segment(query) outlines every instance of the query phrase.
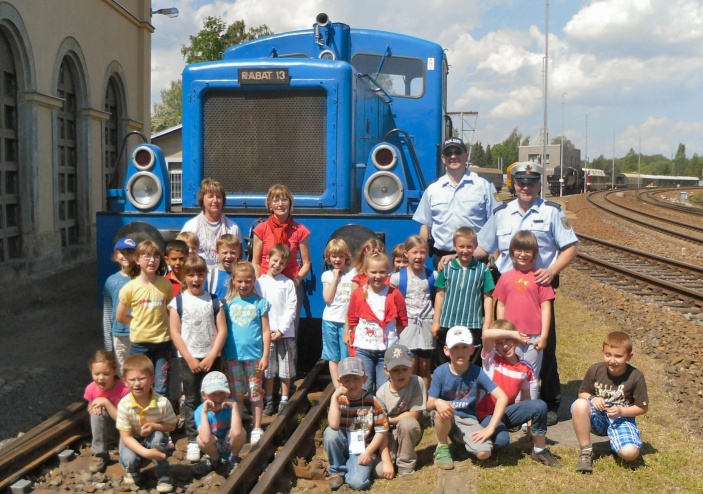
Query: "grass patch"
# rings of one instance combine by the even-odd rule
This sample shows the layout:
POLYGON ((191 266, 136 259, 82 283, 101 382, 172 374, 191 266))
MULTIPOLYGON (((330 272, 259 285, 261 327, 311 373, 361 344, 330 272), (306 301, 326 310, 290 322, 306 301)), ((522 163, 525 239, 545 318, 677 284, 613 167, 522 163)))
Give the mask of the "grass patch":
MULTIPOLYGON (((699 492, 703 483, 703 442, 688 429, 683 414, 666 393, 671 386, 666 380, 664 367, 636 346, 631 363, 643 371, 646 377, 651 405, 648 413, 637 419, 644 443, 642 457, 629 466, 614 459, 606 438, 599 438, 594 443, 594 474, 578 474, 574 469, 578 459, 578 448, 557 444, 550 445, 552 452, 560 458, 563 468, 559 470, 551 469, 532 461, 529 456, 531 446, 521 441, 513 441, 506 451, 480 465, 469 459, 459 462, 453 472, 465 481, 466 492, 518 494, 529 492, 600 492, 613 489, 620 493, 633 493, 666 492, 670 493, 699 492)), ((562 410, 568 409, 576 394, 587 368, 601 359, 600 347, 604 336, 610 331, 620 329, 601 314, 585 310, 577 300, 570 299, 562 294, 557 298, 559 367, 563 393, 562 410)), ((419 470, 413 475, 392 480, 375 480, 372 492, 392 494, 406 494, 409 489, 414 492, 435 492, 439 470, 431 462, 436 441, 433 429, 427 429, 419 449, 419 470)))

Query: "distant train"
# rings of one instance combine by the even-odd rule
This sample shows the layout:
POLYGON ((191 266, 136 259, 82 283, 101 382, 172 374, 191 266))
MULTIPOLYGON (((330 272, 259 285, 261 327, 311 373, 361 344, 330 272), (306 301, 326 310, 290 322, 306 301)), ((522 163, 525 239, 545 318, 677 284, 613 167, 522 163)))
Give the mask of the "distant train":
POLYGON ((585 173, 586 181, 586 192, 604 190, 609 187, 608 181, 606 175, 604 171, 600 169, 588 168, 581 170, 585 173))
POLYGON ((616 181, 615 188, 659 187, 699 186, 701 180, 697 177, 685 176, 673 176, 651 175, 632 173, 621 173, 616 176, 616 181))
POLYGON ((503 172, 499 169, 493 168, 486 168, 471 166, 469 166, 469 170, 477 174, 481 177, 485 179, 494 184, 496 191, 500 192, 504 184, 503 172))
MULTIPOLYGON (((602 169, 565 167, 563 170, 563 183, 561 191, 563 195, 577 194, 585 191, 589 192, 603 190, 609 187, 605 173, 602 169)), ((558 166, 554 168, 554 173, 548 176, 549 189, 552 196, 556 196, 560 195, 560 183, 559 179, 562 168, 558 166)))

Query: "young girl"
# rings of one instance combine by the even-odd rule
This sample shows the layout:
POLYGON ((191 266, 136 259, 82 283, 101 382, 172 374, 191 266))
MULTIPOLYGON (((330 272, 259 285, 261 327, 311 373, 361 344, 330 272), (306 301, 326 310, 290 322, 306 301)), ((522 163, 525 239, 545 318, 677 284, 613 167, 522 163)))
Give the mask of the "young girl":
POLYGON ((339 387, 338 374, 338 362, 343 359, 349 357, 348 347, 344 342, 344 330, 348 307, 352 291, 352 280, 357 274, 356 269, 350 268, 351 260, 351 253, 347 244, 343 239, 331 239, 324 252, 325 261, 333 268, 322 273, 321 280, 323 287, 323 297, 326 303, 322 318, 322 325, 323 347, 321 358, 329 362, 330 375, 335 386, 339 387))
POLYGON ((413 353, 413 363, 416 375, 420 376, 425 384, 425 389, 429 391, 430 381, 430 369, 432 353, 435 347, 435 339, 431 333, 434 311, 432 296, 434 281, 438 274, 425 266, 428 253, 428 246, 426 241, 418 235, 411 235, 404 244, 404 252, 409 264, 398 272, 391 275, 390 282, 391 286, 398 288, 405 298, 409 321, 407 327, 400 337, 400 343, 408 348, 413 353))
POLYGON ((119 402, 129 391, 122 380, 117 378, 117 364, 113 353, 105 350, 98 350, 88 362, 93 380, 85 389, 84 397, 88 402, 88 411, 90 415, 92 438, 91 448, 94 456, 88 470, 93 473, 102 472, 105 468, 109 459, 108 446, 109 442, 117 443, 118 437, 116 426, 117 406, 119 402))
MULTIPOLYGON (((530 337, 531 343, 517 346, 516 353, 533 366, 535 376, 539 376, 542 359, 542 351, 546 345, 551 319, 551 301, 556 297, 552 287, 539 285, 535 281, 534 262, 538 254, 538 245, 536 237, 532 232, 523 230, 516 233, 510 243, 509 253, 515 268, 501 275, 492 296, 498 301, 496 311, 497 319, 506 319, 513 323, 518 331, 530 337)), ((539 398, 538 387, 530 390, 532 400, 539 398)))
POLYGON ((389 264, 387 254, 375 251, 366 258, 366 270, 367 284, 356 289, 352 294, 348 311, 349 334, 344 337, 349 338, 353 333, 356 357, 360 358, 364 364, 366 374, 368 378, 364 384, 364 389, 374 394, 378 388, 389 379, 384 370, 384 353, 387 348, 398 343, 398 336, 408 324, 405 302, 400 292, 386 284, 389 264))
POLYGON ((270 329, 267 315, 271 305, 254 291, 256 276, 255 268, 251 263, 243 261, 236 264, 232 270, 232 277, 225 304, 225 313, 228 331, 224 349, 224 354, 231 372, 232 386, 241 413, 244 395, 249 392, 254 421, 250 442, 256 444, 263 433, 261 426, 263 411, 263 397, 262 384, 263 372, 268 366, 270 347, 270 329))
POLYGON ((163 256, 157 244, 149 239, 140 243, 135 250, 133 259, 129 269, 129 274, 132 279, 121 289, 116 316, 117 321, 130 325, 130 355, 146 355, 153 363, 155 370, 154 390, 162 396, 169 396, 170 363, 172 352, 172 343, 170 338, 167 306, 173 297, 173 289, 170 281, 162 276, 167 272, 163 256), (127 313, 131 308, 131 315, 127 313))
POLYGON ((394 247, 391 253, 391 256, 393 264, 393 273, 397 273, 403 268, 408 266, 409 261, 406 255, 406 249, 404 243, 400 243, 394 247))
POLYGON ((200 404, 200 390, 203 379, 210 370, 221 370, 220 354, 227 335, 227 325, 224 313, 216 296, 204 290, 207 271, 207 262, 199 256, 189 256, 182 269, 183 285, 182 292, 169 303, 170 334, 178 353, 183 391, 185 396, 184 404, 185 429, 189 442, 186 452, 186 460, 194 462, 200 460, 200 450, 197 443, 198 432, 194 421, 194 411, 200 404))

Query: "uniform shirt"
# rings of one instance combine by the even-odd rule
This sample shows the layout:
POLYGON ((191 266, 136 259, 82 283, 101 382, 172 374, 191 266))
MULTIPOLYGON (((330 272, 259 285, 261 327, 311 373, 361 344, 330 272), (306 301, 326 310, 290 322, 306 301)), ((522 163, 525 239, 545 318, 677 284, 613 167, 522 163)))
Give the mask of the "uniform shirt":
POLYGON ((453 235, 458 228, 464 226, 472 227, 478 234, 500 203, 494 185, 476 174, 467 170, 459 183, 455 186, 447 175, 441 177, 427 187, 413 216, 413 220, 430 228, 436 250, 453 251, 453 235))
POLYGON ((474 258, 466 269, 457 260, 453 259, 439 274, 435 283, 435 287, 446 291, 440 317, 440 327, 449 328, 459 325, 474 329, 481 328, 483 323, 483 294, 493 290, 495 286, 492 276, 486 264, 478 263, 474 258))
POLYGON ((145 284, 138 278, 133 279, 124 286, 120 292, 119 297, 120 301, 131 308, 132 319, 130 325, 130 340, 134 343, 161 343, 170 341, 169 322, 167 306, 174 296, 171 282, 163 277, 157 276, 153 284, 145 284))
POLYGON ((445 400, 454 406, 456 416, 464 418, 477 418, 476 411, 476 405, 480 389, 489 395, 497 386, 480 367, 471 364, 462 375, 457 375, 452 372, 449 363, 445 363, 437 368, 433 374, 428 397, 445 400))
POLYGON ((295 338, 295 327, 294 323, 297 311, 297 297, 295 284, 292 280, 281 274, 274 277, 266 274, 260 277, 256 282, 256 291, 262 295, 270 304, 270 310, 268 314, 270 331, 280 331, 284 338, 295 338))
POLYGON ((141 427, 146 423, 161 423, 165 424, 176 425, 177 420, 170 402, 168 399, 156 393, 152 388, 150 391, 150 399, 149 404, 145 407, 141 407, 136 401, 131 393, 127 394, 119 403, 117 409, 117 413, 116 426, 117 430, 129 432, 133 437, 141 437, 141 427))
MULTIPOLYGON (((505 392, 508 397, 508 404, 513 404, 523 390, 529 391, 532 388, 538 389, 538 382, 534 375, 532 366, 528 362, 523 359, 519 359, 517 363, 511 363, 493 349, 489 352, 482 351, 482 355, 484 372, 505 392)), ((493 414, 496 402, 495 398, 489 394, 481 396, 477 405, 477 410, 478 420, 482 420, 487 416, 493 414)))
POLYGON ((539 251, 534 266, 536 270, 550 267, 556 260, 559 252, 578 242, 576 235, 559 204, 536 197, 535 202, 524 215, 520 211, 517 199, 507 204, 498 207, 478 235, 478 243, 481 248, 488 253, 493 253, 496 249, 500 249, 500 255, 496 262, 497 268, 502 274, 514 267, 509 254, 510 242, 515 233, 521 230, 531 231, 537 238, 539 251))
POLYGON ((338 399, 340 410, 340 422, 339 429, 344 433, 356 431, 361 431, 364 435, 365 443, 368 447, 375 433, 387 433, 389 429, 387 418, 378 399, 364 390, 362 396, 357 399, 351 399, 344 395, 340 396, 338 399))

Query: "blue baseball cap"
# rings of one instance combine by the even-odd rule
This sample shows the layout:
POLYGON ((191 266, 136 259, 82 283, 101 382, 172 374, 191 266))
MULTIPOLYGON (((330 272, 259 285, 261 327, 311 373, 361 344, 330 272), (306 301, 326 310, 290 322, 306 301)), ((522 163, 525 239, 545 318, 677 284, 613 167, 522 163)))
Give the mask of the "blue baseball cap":
POLYGON ((136 241, 131 238, 125 237, 118 240, 115 245, 114 250, 135 250, 137 246, 136 241))

